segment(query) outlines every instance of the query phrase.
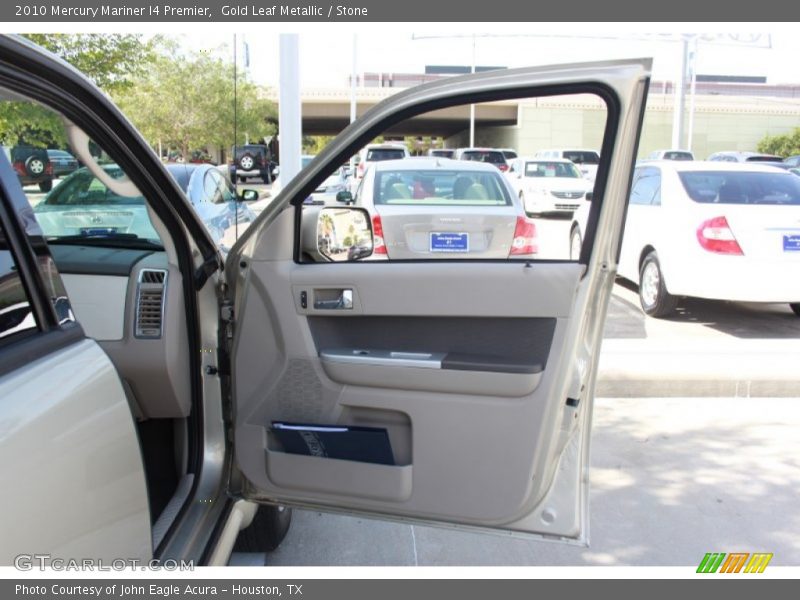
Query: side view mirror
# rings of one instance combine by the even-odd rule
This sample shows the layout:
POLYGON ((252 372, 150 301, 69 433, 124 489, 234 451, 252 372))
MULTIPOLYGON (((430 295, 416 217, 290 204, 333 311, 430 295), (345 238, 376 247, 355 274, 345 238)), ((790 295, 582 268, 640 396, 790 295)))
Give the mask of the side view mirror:
POLYGON ((592 193, 591 191, 586 193, 585 198, 586 201, 591 201, 593 197, 593 191, 592 193))
POLYGON ((354 201, 351 191, 343 190, 345 191, 339 191, 336 195, 336 201, 341 203, 348 204, 352 204, 354 201))
POLYGON ((318 208, 310 206, 303 213, 303 247, 305 252, 315 260, 339 262, 355 261, 371 256, 373 252, 373 235, 369 213, 366 209, 358 207, 330 207, 318 208))
POLYGON ((249 189, 244 189, 240 194, 238 199, 242 202, 252 202, 258 200, 259 194, 257 190, 249 189))

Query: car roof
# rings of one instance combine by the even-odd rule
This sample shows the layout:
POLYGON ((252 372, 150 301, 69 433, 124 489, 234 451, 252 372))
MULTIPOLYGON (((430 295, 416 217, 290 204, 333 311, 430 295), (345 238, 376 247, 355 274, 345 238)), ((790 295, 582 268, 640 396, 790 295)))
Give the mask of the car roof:
POLYGON ((501 152, 502 149, 490 147, 466 147, 462 148, 458 148, 458 151, 463 152, 470 151, 489 152, 487 151, 501 152))
POLYGON ((406 149, 408 148, 404 143, 400 142, 385 142, 381 143, 368 144, 364 146, 364 150, 374 149, 379 148, 406 149))
POLYGON ((551 163, 553 162, 568 163, 572 164, 572 162, 568 159, 560 157, 547 158, 547 157, 523 156, 514 159, 526 162, 547 162, 551 163))
POLYGON ((640 166, 652 167, 654 166, 675 171, 711 171, 766 172, 770 173, 781 172, 785 172, 783 168, 757 162, 739 162, 735 163, 731 162, 709 161, 682 161, 660 160, 653 160, 645 163, 640 166))
POLYGON ((182 190, 186 191, 193 172, 198 169, 205 168, 210 168, 210 165, 206 165, 193 163, 170 163, 165 166, 169 172, 179 185, 182 190))
POLYGON ((390 170, 395 171, 402 171, 432 170, 441 169, 473 172, 478 171, 484 171, 488 173, 500 173, 497 168, 493 164, 474 161, 467 161, 455 160, 439 157, 413 157, 406 159, 401 159, 382 161, 375 163, 372 168, 378 171, 390 170))
POLYGON ((710 156, 732 156, 743 157, 766 156, 777 156, 777 155, 766 153, 750 151, 720 151, 711 154, 710 156))

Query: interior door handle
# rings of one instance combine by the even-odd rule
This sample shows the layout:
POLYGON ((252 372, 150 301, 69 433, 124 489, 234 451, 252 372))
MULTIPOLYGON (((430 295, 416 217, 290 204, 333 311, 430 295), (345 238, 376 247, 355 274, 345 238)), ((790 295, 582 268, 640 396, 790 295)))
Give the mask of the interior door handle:
POLYGON ((327 297, 336 291, 332 290, 324 290, 325 294, 323 295, 321 290, 315 290, 314 309, 329 310, 329 309, 350 310, 353 308, 353 289, 342 289, 337 296, 331 298, 327 297))

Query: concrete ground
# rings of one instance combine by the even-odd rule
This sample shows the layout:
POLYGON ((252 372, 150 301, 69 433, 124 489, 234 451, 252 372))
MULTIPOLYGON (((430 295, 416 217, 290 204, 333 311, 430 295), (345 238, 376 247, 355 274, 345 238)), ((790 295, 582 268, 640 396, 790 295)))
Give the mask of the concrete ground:
POLYGON ((601 354, 597 390, 597 396, 614 397, 708 396, 715 397, 800 397, 800 379, 797 366, 800 362, 800 320, 786 304, 756 304, 687 299, 680 302, 676 315, 669 319, 655 319, 645 316, 639 307, 635 286, 619 279, 612 295, 601 354))
POLYGON ((800 488, 800 404, 797 399, 691 398, 601 399, 596 402, 591 480, 591 543, 589 548, 331 515, 296 510, 290 532, 280 548, 266 557, 267 565, 479 565, 696 566, 706 552, 773 552, 772 565, 800 565, 800 515, 797 492, 800 488))

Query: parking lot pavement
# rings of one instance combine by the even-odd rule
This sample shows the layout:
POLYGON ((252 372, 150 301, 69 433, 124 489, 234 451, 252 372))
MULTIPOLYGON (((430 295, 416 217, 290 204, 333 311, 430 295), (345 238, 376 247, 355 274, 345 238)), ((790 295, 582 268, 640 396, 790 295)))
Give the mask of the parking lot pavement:
POLYGON ((771 566, 800 564, 800 513, 797 509, 797 491, 800 487, 800 403, 795 399, 695 398, 629 399, 599 399, 596 404, 592 446, 591 542, 588 548, 494 535, 470 533, 296 510, 290 531, 281 548, 267 556, 267 565, 579 565, 596 566, 655 565, 696 567, 706 552, 774 552, 771 566))
POLYGON ((712 396, 717 397, 800 397, 800 380, 797 376, 797 366, 800 362, 800 319, 784 304, 767 305, 687 299, 682 301, 675 316, 669 319, 655 319, 645 316, 639 308, 636 287, 620 279, 613 290, 601 353, 596 395, 610 397, 712 396))
MULTIPOLYGON (((41 192, 41 191, 38 185, 31 185, 29 186, 24 186, 23 189, 28 200, 31 206, 35 206, 40 203, 44 199, 47 194, 46 192, 41 192)), ((53 180, 53 187, 57 186, 61 181, 60 177, 53 180)))

